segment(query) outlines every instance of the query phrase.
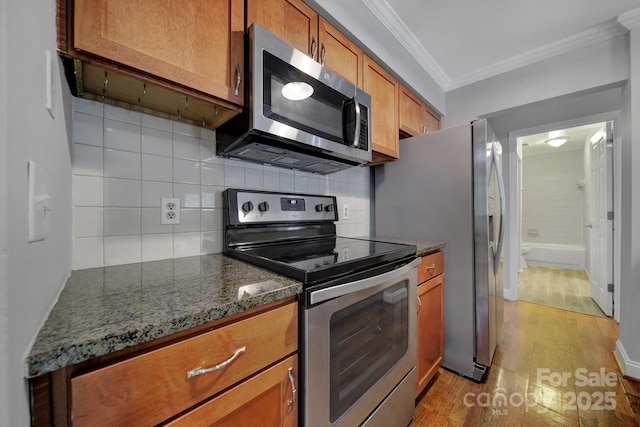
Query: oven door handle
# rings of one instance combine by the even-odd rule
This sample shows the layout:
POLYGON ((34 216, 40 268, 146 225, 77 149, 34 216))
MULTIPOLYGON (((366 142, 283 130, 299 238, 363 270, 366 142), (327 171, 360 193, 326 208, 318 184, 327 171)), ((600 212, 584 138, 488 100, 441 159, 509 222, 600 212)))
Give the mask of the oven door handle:
POLYGON ((386 282, 403 276, 416 267, 421 263, 420 257, 416 259, 405 265, 397 269, 378 275, 368 278, 340 285, 330 287, 311 292, 309 296, 310 304, 316 304, 338 297, 368 289, 386 282))

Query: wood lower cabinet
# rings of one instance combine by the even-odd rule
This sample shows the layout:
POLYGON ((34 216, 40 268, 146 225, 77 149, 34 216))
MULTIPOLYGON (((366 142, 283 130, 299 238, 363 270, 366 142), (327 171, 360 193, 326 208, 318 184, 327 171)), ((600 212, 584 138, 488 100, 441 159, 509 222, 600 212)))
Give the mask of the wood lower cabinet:
POLYGON ((160 344, 152 342, 120 351, 126 353, 103 356, 97 360, 84 362, 31 380, 34 426, 99 426, 154 425, 163 424, 191 426, 208 425, 256 425, 297 426, 298 350, 298 302, 274 302, 267 308, 260 307, 231 321, 224 319, 197 328, 196 332, 186 331, 177 338, 162 338, 160 344), (218 327, 214 326, 218 322, 224 322, 218 327))
POLYGON ((417 292, 419 301, 417 319, 417 353, 416 364, 417 380, 416 397, 420 395, 431 380, 435 375, 442 364, 444 353, 444 254, 440 251, 435 253, 424 256, 418 268, 418 285, 417 292))
POLYGON ((363 90, 371 96, 371 139, 374 158, 374 164, 399 158, 398 117, 398 97, 399 81, 388 72, 365 54, 364 63, 363 90))
POLYGON ((298 363, 297 356, 292 356, 252 378, 227 391, 165 425, 172 427, 203 427, 208 426, 227 427, 250 426, 273 426, 292 427, 297 425, 298 392, 297 375, 298 363))

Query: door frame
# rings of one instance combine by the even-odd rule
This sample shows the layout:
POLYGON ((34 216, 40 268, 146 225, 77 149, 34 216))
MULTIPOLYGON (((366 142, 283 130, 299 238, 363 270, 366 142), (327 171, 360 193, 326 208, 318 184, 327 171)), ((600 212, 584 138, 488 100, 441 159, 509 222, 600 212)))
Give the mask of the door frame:
POLYGON ((518 278, 520 259, 521 238, 520 231, 521 227, 520 208, 518 201, 517 175, 519 171, 518 164, 517 139, 523 136, 595 123, 610 121, 614 122, 613 181, 614 213, 613 274, 614 291, 613 295, 614 309, 614 320, 620 323, 620 255, 621 229, 620 225, 621 195, 621 110, 567 120, 508 132, 508 205, 507 224, 508 231, 506 243, 507 247, 508 261, 505 266, 505 280, 511 285, 503 291, 505 298, 512 301, 518 301, 518 278))

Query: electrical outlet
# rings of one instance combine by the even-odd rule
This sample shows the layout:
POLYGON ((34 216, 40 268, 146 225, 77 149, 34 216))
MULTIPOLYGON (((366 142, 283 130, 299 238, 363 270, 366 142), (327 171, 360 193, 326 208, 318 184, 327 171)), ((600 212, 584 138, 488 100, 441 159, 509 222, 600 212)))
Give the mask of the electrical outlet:
POLYGON ((349 215, 350 211, 349 206, 350 205, 346 204, 344 205, 343 206, 343 213, 342 218, 343 220, 347 220, 349 219, 349 215))
POLYGON ((169 225, 174 224, 180 224, 180 198, 161 198, 161 224, 165 224, 169 225))

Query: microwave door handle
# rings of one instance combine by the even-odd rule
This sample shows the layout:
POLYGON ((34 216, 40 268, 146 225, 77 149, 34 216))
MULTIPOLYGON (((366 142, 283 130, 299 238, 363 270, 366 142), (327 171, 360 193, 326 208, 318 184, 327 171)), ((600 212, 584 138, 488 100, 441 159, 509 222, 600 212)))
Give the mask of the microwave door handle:
POLYGON ((354 96, 353 99, 355 110, 355 120, 356 124, 354 132, 354 136, 352 146, 354 147, 358 147, 359 145, 361 122, 360 117, 361 119, 361 112, 360 105, 358 101, 356 96, 354 96))

